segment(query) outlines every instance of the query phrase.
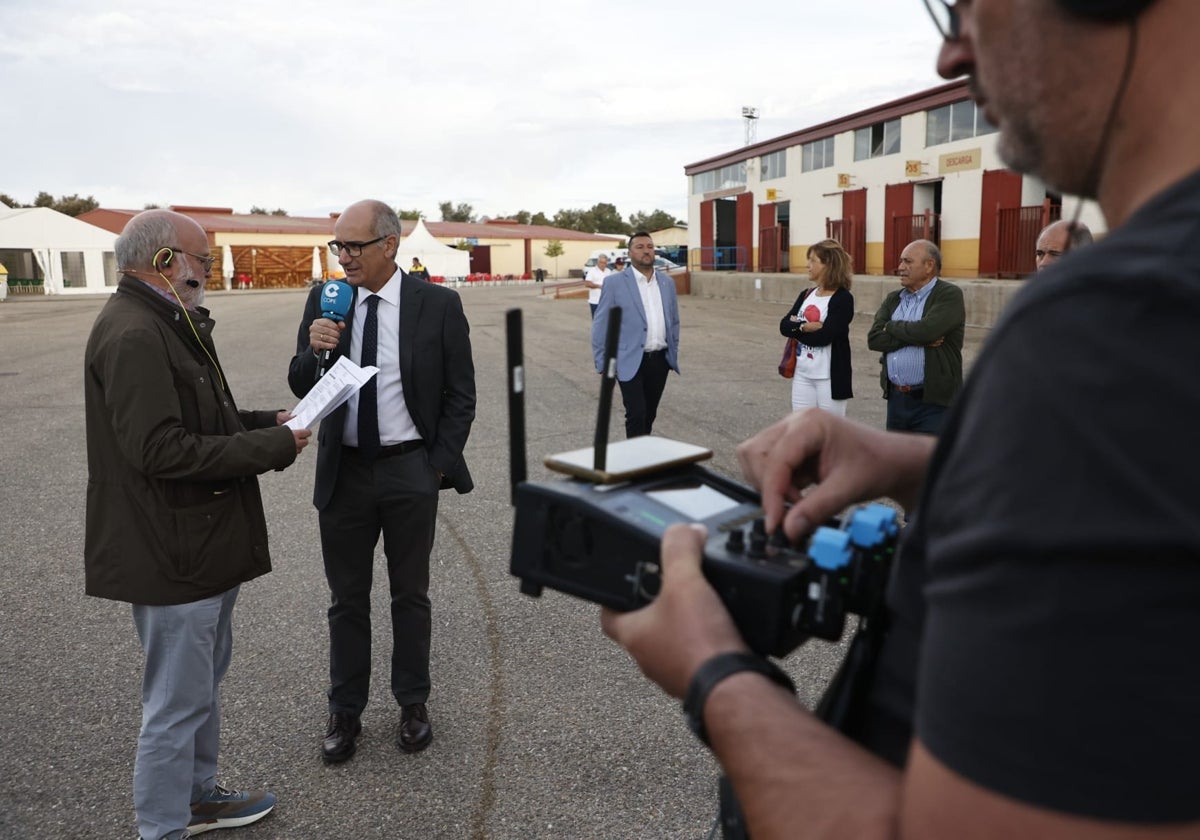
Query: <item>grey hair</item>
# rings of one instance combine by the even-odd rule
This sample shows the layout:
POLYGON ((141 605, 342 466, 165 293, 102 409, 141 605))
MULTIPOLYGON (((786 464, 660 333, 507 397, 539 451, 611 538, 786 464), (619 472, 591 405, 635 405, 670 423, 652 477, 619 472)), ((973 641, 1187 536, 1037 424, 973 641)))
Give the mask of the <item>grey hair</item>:
POLYGON ((394 210, 384 202, 372 200, 369 203, 372 210, 374 235, 380 237, 395 236, 398 243, 402 235, 402 227, 398 216, 394 210))
POLYGON ((137 214, 129 221, 115 241, 115 255, 120 271, 152 265, 155 254, 162 248, 169 247, 177 240, 175 224, 169 211, 153 210, 137 214))
POLYGON ((927 240, 916 240, 925 247, 929 259, 934 260, 936 272, 939 276, 942 268, 942 257, 941 252, 937 245, 931 241, 927 240))

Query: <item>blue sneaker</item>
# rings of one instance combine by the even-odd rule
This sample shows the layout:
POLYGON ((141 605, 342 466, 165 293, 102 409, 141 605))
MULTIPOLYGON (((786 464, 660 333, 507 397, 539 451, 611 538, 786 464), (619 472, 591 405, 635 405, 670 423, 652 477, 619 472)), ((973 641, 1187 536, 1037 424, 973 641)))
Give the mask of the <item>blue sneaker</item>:
POLYGON ((211 830, 244 826, 253 823, 266 816, 276 805, 276 796, 268 791, 251 791, 241 792, 228 789, 218 783, 210 793, 191 805, 192 816, 188 829, 191 837, 211 830))

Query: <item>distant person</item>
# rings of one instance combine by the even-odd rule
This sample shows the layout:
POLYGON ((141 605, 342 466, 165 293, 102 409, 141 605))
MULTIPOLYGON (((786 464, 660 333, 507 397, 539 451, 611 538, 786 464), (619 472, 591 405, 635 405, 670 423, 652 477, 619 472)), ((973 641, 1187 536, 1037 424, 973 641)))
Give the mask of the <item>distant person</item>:
POLYGON ((631 265, 626 269, 605 278, 592 327, 592 345, 597 372, 603 372, 605 340, 609 313, 615 306, 622 309, 617 368, 617 377, 625 409, 626 438, 650 435, 669 371, 679 372, 677 357, 680 328, 677 298, 674 282, 669 276, 654 269, 655 255, 652 237, 642 230, 630 238, 628 252, 631 265))
POLYGON ((157 208, 134 215, 114 243, 122 279, 94 323, 86 348, 84 386, 88 466, 85 565, 87 594, 129 603, 145 659, 141 690, 142 717, 134 768, 133 795, 138 829, 142 840, 176 839, 194 833, 249 824, 269 814, 276 798, 268 791, 235 791, 217 783, 220 712, 219 687, 232 658, 232 613, 241 584, 271 571, 267 528, 256 475, 292 465, 312 433, 280 425, 291 415, 278 411, 238 411, 212 341, 214 321, 201 304, 213 262, 205 231, 188 216, 157 208))
POLYGON ((1056 262, 1069 250, 1075 250, 1093 242, 1093 236, 1086 224, 1077 221, 1061 220, 1052 223, 1043 229, 1037 238, 1035 255, 1037 268, 1039 272, 1056 262))
POLYGON ((412 258, 412 264, 409 273, 411 276, 428 281, 430 277, 428 270, 423 265, 417 257, 412 258))
POLYGON ((941 253, 935 244, 927 240, 916 240, 903 249, 897 270, 902 288, 889 294, 880 306, 868 334, 868 348, 881 352, 881 382, 884 398, 888 401, 886 428, 890 430, 938 434, 949 404, 963 387, 962 348, 965 332, 965 306, 962 289, 940 278, 941 253))
POLYGON ((588 269, 584 279, 584 285, 589 289, 588 296, 588 301, 593 319, 600 299, 601 290, 605 277, 608 273, 608 257, 602 254, 597 259, 596 265, 588 269))
POLYGON ((290 388, 301 398, 314 386, 319 353, 329 350, 360 365, 375 365, 380 370, 360 391, 321 422, 313 497, 319 520, 324 567, 330 594, 328 621, 330 644, 328 718, 321 750, 325 763, 341 763, 353 757, 369 695, 372 666, 371 596, 375 550, 382 534, 389 590, 391 630, 390 690, 401 713, 395 743, 405 754, 424 750, 434 737, 426 703, 430 692, 431 603, 429 597, 429 563, 434 541, 439 491, 451 488, 466 494, 474 485, 463 454, 475 415, 476 391, 468 322, 456 291, 406 275, 395 262, 402 227, 394 210, 379 200, 353 203, 336 219, 331 247, 355 292, 355 301, 343 323, 322 317, 320 287, 313 288, 307 299, 288 376, 290 388))
POLYGON ((613 269, 614 274, 625 270, 626 264, 625 257, 619 256, 614 260, 613 269))
POLYGON ((781 335, 799 340, 792 384, 792 411, 815 406, 844 417, 848 399, 852 398, 852 374, 849 327, 854 315, 854 300, 850 290, 852 277, 850 257, 836 240, 826 239, 810 247, 807 252, 809 278, 815 285, 804 290, 779 325, 781 335))

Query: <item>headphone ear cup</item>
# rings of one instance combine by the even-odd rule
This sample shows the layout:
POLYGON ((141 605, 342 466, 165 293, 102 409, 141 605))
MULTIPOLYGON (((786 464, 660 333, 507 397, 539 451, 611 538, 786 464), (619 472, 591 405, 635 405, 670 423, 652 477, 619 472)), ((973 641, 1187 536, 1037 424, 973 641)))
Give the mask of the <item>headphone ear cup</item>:
POLYGON ((161 270, 169 266, 173 259, 174 253, 170 248, 161 248, 154 256, 153 263, 155 270, 161 270))

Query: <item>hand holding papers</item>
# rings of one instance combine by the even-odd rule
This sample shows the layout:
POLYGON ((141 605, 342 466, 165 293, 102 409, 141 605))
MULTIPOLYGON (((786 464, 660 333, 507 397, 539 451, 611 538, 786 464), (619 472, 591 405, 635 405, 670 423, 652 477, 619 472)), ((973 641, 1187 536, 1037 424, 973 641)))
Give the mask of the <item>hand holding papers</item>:
POLYGON ((353 395, 380 370, 374 366, 361 367, 343 355, 316 383, 306 396, 300 401, 292 411, 293 417, 284 424, 293 429, 308 428, 325 417, 353 395))

